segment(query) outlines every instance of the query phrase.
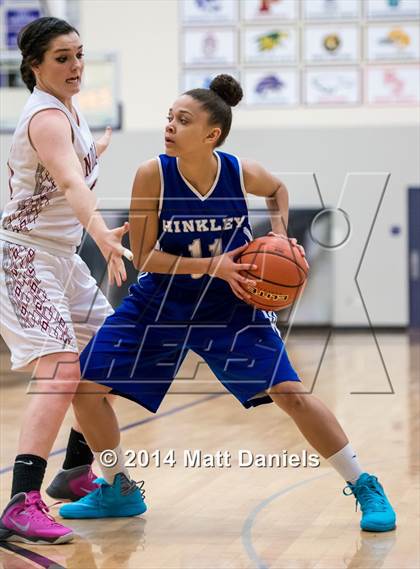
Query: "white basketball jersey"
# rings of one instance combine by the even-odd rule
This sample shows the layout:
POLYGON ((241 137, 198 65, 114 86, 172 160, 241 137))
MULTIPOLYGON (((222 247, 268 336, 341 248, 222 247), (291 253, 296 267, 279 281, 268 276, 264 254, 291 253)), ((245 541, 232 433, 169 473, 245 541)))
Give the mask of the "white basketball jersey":
POLYGON ((8 162, 10 199, 4 209, 1 222, 2 236, 9 234, 14 241, 51 244, 54 250, 66 250, 73 249, 81 243, 82 227, 65 197, 47 170, 40 162, 36 152, 31 144, 28 133, 29 122, 34 115, 42 110, 54 108, 61 110, 68 117, 73 133, 73 144, 84 173, 86 184, 92 189, 98 177, 98 164, 93 137, 85 120, 77 109, 79 125, 68 109, 54 96, 35 88, 24 108, 14 134, 8 162))

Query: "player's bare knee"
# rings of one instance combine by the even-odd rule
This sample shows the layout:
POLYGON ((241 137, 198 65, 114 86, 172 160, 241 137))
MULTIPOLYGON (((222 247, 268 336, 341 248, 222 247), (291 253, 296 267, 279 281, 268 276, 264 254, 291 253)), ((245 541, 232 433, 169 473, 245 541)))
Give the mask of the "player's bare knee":
POLYGON ((297 393, 290 393, 288 394, 281 394, 271 395, 276 404, 280 407, 287 413, 290 415, 303 412, 307 409, 307 396, 297 393))
POLYGON ((287 413, 291 415, 305 411, 307 407, 309 394, 305 392, 303 387, 300 383, 290 382, 283 382, 272 387, 269 391, 271 397, 278 406, 287 413))
POLYGON ((80 379, 79 367, 76 365, 62 365, 64 366, 59 366, 50 374, 44 376, 40 375, 32 380, 32 385, 38 393, 42 393, 46 392, 54 394, 73 395, 76 393, 80 379))
POLYGON ((60 391, 76 393, 80 380, 80 372, 78 366, 67 366, 69 365, 58 368, 57 373, 52 383, 58 387, 56 388, 60 391))
POLYGON ((73 406, 76 412, 88 412, 95 409, 107 396, 107 394, 110 390, 109 388, 87 381, 82 380, 79 384, 78 389, 73 400, 73 406))

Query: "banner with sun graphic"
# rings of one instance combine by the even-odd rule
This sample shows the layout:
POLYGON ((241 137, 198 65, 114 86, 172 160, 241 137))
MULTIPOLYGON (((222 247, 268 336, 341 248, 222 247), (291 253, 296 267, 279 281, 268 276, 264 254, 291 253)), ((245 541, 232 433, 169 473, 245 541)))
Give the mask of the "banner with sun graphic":
POLYGON ((394 61, 398 60, 411 61, 418 59, 420 51, 419 40, 419 27, 415 24, 408 24, 398 23, 400 24, 380 25, 373 25, 368 27, 367 32, 366 51, 367 49, 366 58, 370 61, 394 61))
POLYGON ((335 26, 313 26, 305 28, 304 37, 304 57, 305 61, 310 63, 331 62, 357 62, 360 57, 360 29, 355 25, 339 25, 335 26))

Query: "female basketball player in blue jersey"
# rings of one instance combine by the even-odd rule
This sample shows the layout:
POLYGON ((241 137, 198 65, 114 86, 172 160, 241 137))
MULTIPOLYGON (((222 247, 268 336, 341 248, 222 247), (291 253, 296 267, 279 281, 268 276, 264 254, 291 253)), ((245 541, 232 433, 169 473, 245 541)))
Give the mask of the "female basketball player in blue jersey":
POLYGON ((376 477, 363 472, 345 434, 334 416, 318 398, 306 392, 289 360, 282 340, 275 325, 275 315, 249 306, 248 280, 240 272, 254 267, 234 260, 252 238, 246 200, 247 193, 265 197, 271 216, 273 233, 287 240, 288 196, 285 185, 259 165, 216 150, 225 140, 229 132, 232 118, 231 108, 243 97, 241 87, 231 76, 221 75, 213 80, 209 89, 194 89, 180 96, 170 108, 165 133, 166 153, 141 165, 135 177, 130 215, 131 241, 136 266, 142 271, 137 282, 116 312, 108 318, 81 356, 82 377, 101 385, 95 386, 96 395, 86 395, 84 391, 92 392, 92 384, 86 382, 80 387, 74 403, 76 414, 92 449, 98 452, 111 448, 119 459, 113 468, 103 468, 104 477, 100 489, 73 503, 61 507, 60 514, 67 518, 102 517, 143 513, 145 506, 139 490, 129 478, 119 444, 119 432, 114 413, 104 394, 111 390, 140 404, 152 412, 157 411, 188 350, 192 350, 204 359, 216 376, 242 405, 249 407, 273 401, 292 418, 309 443, 344 477, 348 493, 354 494, 363 511, 361 528, 372 531, 387 531, 395 528, 395 514, 376 477))

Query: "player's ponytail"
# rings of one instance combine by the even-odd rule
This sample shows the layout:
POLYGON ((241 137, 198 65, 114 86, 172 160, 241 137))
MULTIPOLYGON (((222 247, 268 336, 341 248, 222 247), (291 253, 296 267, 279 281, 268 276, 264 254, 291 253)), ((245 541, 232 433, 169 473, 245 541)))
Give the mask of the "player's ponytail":
POLYGON ((209 86, 209 90, 213 91, 227 103, 231 107, 235 106, 239 103, 243 96, 243 92, 241 87, 238 81, 231 76, 226 74, 220 74, 215 77, 211 82, 209 86))
POLYGON ((22 60, 20 70, 22 79, 28 89, 32 92, 36 84, 36 79, 31 66, 42 63, 45 53, 48 49, 51 41, 56 37, 74 32, 79 35, 77 30, 64 20, 52 17, 42 17, 31 22, 19 31, 17 43, 22 55, 22 60))
POLYGON ((21 77, 23 81, 31 93, 32 93, 36 84, 36 81, 35 76, 33 72, 29 63, 23 58, 22 57, 22 62, 20 66, 20 71, 21 77))
POLYGON ((205 89, 199 88, 190 90, 185 93, 201 103, 204 110, 208 111, 209 117, 208 121, 210 125, 220 126, 221 130, 221 134, 217 142, 216 146, 221 146, 230 132, 232 120, 232 114, 231 107, 237 105, 242 98, 243 92, 239 83, 230 75, 222 74, 215 77, 210 84, 209 89, 205 89))

